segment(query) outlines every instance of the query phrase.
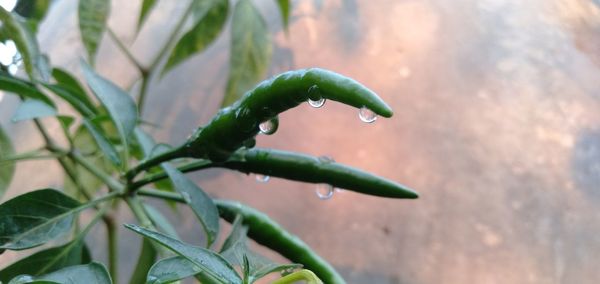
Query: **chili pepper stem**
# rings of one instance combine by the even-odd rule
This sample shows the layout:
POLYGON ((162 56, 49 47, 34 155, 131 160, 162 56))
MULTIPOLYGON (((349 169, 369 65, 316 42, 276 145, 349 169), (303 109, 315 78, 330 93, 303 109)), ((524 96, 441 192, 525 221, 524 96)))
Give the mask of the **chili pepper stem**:
POLYGON ((164 162, 175 159, 185 157, 187 153, 186 148, 182 146, 180 147, 174 148, 143 161, 139 164, 133 168, 128 171, 125 175, 126 179, 130 181, 139 173, 146 170, 159 165, 164 162))

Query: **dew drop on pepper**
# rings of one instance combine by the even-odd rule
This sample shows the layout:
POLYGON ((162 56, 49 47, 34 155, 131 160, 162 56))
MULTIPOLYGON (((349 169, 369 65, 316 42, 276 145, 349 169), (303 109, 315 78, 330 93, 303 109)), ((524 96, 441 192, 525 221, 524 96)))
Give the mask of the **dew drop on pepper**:
POLYGON ((377 114, 368 108, 363 106, 359 111, 359 116, 360 120, 366 123, 372 123, 377 120, 377 114))
POLYGON ((316 191, 317 196, 322 200, 327 200, 332 198, 334 194, 335 190, 333 186, 329 184, 317 184, 316 191))
POLYGON ((278 127, 278 118, 276 117, 273 118, 263 122, 259 125, 259 129, 261 133, 267 135, 271 135, 275 133, 278 127))

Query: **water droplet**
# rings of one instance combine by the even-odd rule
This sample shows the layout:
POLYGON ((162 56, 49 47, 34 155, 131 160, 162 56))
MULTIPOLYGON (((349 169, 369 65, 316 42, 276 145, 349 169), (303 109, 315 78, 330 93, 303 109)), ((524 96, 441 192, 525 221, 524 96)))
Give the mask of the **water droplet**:
POLYGON ((188 204, 192 202, 192 200, 190 194, 186 192, 182 192, 181 194, 185 202, 188 203, 188 204))
POLYGON ((160 283, 160 279, 159 278, 155 276, 149 275, 147 278, 146 284, 147 283, 160 283))
POLYGON ((377 120, 377 114, 373 112, 373 111, 366 107, 362 107, 359 111, 359 117, 361 120, 362 121, 366 123, 371 123, 377 120))
POLYGON ((323 106, 325 104, 326 100, 327 99, 323 98, 317 85, 312 85, 308 90, 308 101, 309 105, 315 108, 319 108, 323 106))
POLYGON ((323 106, 325 104, 326 100, 325 98, 320 98, 319 100, 315 100, 309 99, 308 100, 309 105, 315 108, 319 108, 323 106))
POLYGON ((257 174, 256 173, 255 178, 257 182, 265 183, 269 181, 270 180, 270 176, 267 175, 257 174))
POLYGON ((334 187, 328 184, 318 184, 316 189, 316 193, 320 200, 327 200, 332 198, 334 193, 334 187))
POLYGON ((346 191, 343 189, 339 188, 335 188, 335 192, 338 193, 343 193, 346 191))
POLYGON ((260 132, 266 135, 271 135, 275 133, 278 128, 278 118, 277 116, 261 123, 259 126, 260 132))

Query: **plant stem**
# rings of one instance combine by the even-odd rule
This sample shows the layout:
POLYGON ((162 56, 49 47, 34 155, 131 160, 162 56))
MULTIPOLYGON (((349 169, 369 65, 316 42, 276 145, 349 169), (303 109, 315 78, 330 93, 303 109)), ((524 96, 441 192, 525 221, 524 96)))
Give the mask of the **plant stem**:
MULTIPOLYGON (((185 173, 186 172, 201 170, 214 167, 215 164, 208 160, 199 160, 177 167, 178 170, 185 173)), ((159 172, 154 174, 149 175, 144 178, 132 183, 130 186, 130 190, 134 190, 148 184, 167 178, 169 176, 164 172, 159 172)))
POLYGON ((121 51, 125 54, 128 59, 135 65, 142 75, 145 73, 147 73, 147 69, 137 60, 129 50, 117 36, 110 27, 109 29, 108 27, 107 31, 109 35, 113 40, 121 51))
POLYGON ((160 50, 158 54, 150 65, 149 69, 152 72, 156 71, 155 69, 168 50, 169 50, 171 45, 175 42, 175 39, 178 35, 180 31, 183 27, 186 21, 188 16, 191 14, 193 5, 195 1, 190 1, 190 4, 186 8, 184 14, 180 17, 179 21, 171 33, 163 46, 160 50))
POLYGON ((130 208, 132 212, 136 218, 140 222, 141 226, 148 228, 154 228, 154 226, 152 222, 149 218, 145 211, 141 202, 138 197, 134 196, 126 196, 125 199, 126 202, 130 208))
POLYGON ((186 203, 185 199, 178 193, 164 191, 152 189, 140 188, 137 192, 139 195, 152 197, 159 198, 164 200, 168 200, 182 203, 186 203))
POLYGON ((146 73, 142 75, 142 79, 140 90, 138 97, 137 105, 138 107, 138 113, 140 118, 142 117, 143 109, 144 104, 145 106, 145 100, 147 92, 147 88, 149 83, 150 75, 146 73))
MULTIPOLYGON (((142 161, 142 162, 133 168, 128 171, 125 175, 126 179, 130 181, 138 174, 143 171, 149 169, 162 163, 173 159, 185 157, 187 151, 185 147, 181 146, 162 153, 156 156, 154 156, 147 160, 142 161)), ((128 189, 131 190, 131 188, 128 189)))
POLYGON ((180 18, 175 27, 156 56, 147 69, 140 69, 140 71, 145 70, 142 73, 142 79, 140 91, 137 101, 138 107, 138 113, 141 118, 144 107, 145 103, 147 94, 147 86, 151 77, 157 70, 158 65, 161 61, 161 60, 169 50, 185 23, 192 10, 193 5, 195 1, 191 1, 187 7, 184 13, 180 18))
POLYGON ((115 223, 113 218, 107 215, 104 215, 103 220, 105 224, 107 232, 108 252, 108 264, 109 272, 113 279, 117 280, 118 278, 118 231, 115 223))

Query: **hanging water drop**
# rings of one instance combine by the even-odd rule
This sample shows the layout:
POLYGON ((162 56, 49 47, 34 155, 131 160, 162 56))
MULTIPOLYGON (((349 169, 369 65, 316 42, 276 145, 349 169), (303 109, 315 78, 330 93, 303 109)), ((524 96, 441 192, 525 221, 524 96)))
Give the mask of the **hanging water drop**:
POLYGON ((270 176, 267 175, 257 174, 256 173, 255 178, 257 182, 265 183, 269 181, 270 180, 270 176))
POLYGON ((377 114, 368 108, 363 106, 359 111, 359 117, 361 120, 362 121, 366 123, 371 123, 377 120, 377 114))
POLYGON ((326 100, 321 94, 318 86, 316 85, 312 85, 308 90, 308 101, 309 105, 315 108, 319 108, 323 106, 325 104, 326 100))
POLYGON ((325 98, 321 98, 317 100, 313 100, 309 98, 308 101, 309 105, 315 108, 319 108, 323 106, 325 104, 326 100, 325 98))
POLYGON ((332 198, 335 191, 333 186, 328 184, 318 184, 316 189, 316 193, 320 200, 327 200, 332 198))
POLYGON ((188 204, 192 202, 190 194, 186 192, 182 192, 181 194, 185 202, 188 203, 188 204))
POLYGON ((277 115, 275 117, 263 122, 259 125, 259 129, 261 133, 267 135, 271 135, 275 133, 278 128, 278 124, 279 124, 277 115))

